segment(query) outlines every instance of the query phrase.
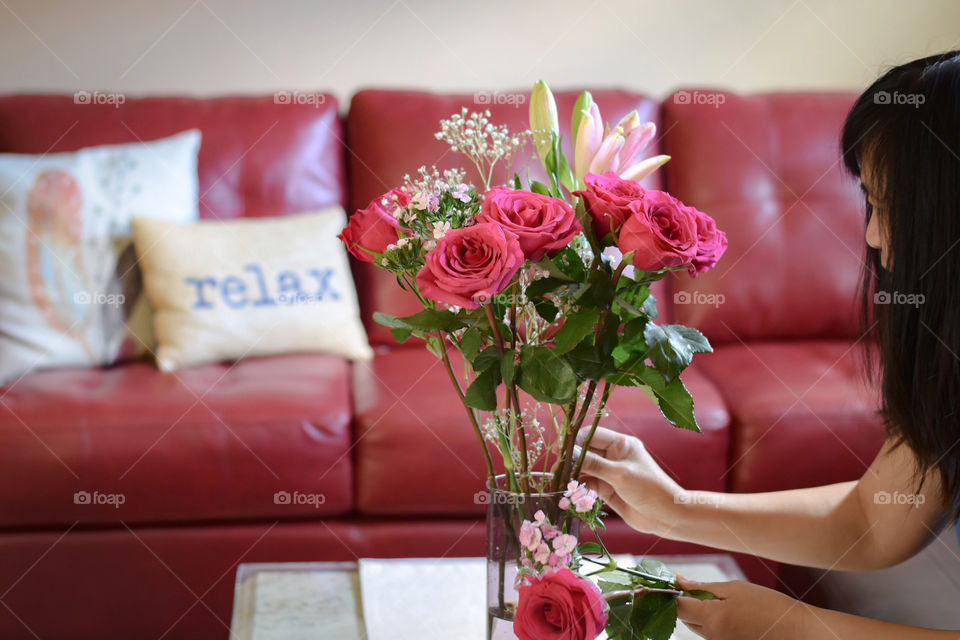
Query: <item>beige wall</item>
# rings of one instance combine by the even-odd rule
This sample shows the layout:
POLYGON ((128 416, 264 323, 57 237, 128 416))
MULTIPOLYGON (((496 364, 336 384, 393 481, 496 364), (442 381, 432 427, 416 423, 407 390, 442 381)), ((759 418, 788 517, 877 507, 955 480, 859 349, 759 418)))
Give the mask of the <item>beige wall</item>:
POLYGON ((1 0, 0 9, 0 92, 106 90, 135 93, 182 92, 201 94, 319 89, 332 90, 343 98, 363 86, 404 86, 436 89, 525 88, 541 77, 554 86, 621 85, 661 96, 679 85, 712 85, 750 91, 777 88, 861 88, 885 66, 927 53, 960 45, 960 2, 953 0, 506 0, 367 0, 327 2, 296 0, 261 2, 233 0, 1 0))

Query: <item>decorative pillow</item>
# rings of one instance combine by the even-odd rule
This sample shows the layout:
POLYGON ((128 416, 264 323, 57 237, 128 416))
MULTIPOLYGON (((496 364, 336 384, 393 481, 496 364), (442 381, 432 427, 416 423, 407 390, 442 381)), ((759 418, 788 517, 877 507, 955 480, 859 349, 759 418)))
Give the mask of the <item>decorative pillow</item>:
POLYGON ((321 352, 358 360, 371 358, 372 352, 361 322, 357 298, 346 255, 337 235, 346 223, 346 214, 337 206, 317 213, 282 217, 200 222, 186 225, 137 218, 133 223, 135 244, 143 272, 146 291, 154 311, 153 324, 157 342, 157 365, 165 371, 207 362, 232 361, 251 356, 296 352, 321 352))
POLYGON ((0 385, 37 368, 102 365, 137 356, 152 347, 148 304, 141 294, 140 278, 131 241, 130 221, 135 215, 181 222, 196 221, 198 204, 197 158, 201 136, 199 130, 190 130, 161 140, 85 148, 75 152, 38 155, 0 154, 0 371, 0 385))

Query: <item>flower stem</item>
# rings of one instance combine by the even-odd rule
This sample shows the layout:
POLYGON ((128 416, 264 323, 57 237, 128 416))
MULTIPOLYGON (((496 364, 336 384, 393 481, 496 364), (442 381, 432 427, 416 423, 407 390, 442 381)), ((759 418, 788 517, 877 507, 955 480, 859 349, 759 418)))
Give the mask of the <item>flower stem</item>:
MULTIPOLYGON (((483 305, 487 317, 490 324, 495 344, 499 357, 503 359, 505 351, 503 337, 491 303, 483 305)), ((525 438, 521 426, 521 471, 519 480, 522 492, 529 495, 529 480, 527 455, 525 438)), ((511 384, 506 392, 506 405, 510 415, 511 432, 515 424, 514 420, 519 414, 519 405, 516 392, 515 385, 511 384)))
POLYGON ((609 382, 605 380, 603 389, 601 393, 601 399, 594 416, 594 419, 589 432, 582 444, 581 451, 571 477, 575 480, 579 480, 580 474, 585 460, 585 456, 591 441, 598 427, 607 401, 612 390, 612 387, 609 382))
POLYGON ((488 472, 488 480, 493 487, 494 485, 495 472, 491 456, 487 447, 486 442, 474 411, 465 402, 465 395, 453 371, 446 348, 446 343, 443 332, 439 332, 441 343, 441 354, 444 365, 450 379, 468 415, 470 421, 480 442, 488 472))

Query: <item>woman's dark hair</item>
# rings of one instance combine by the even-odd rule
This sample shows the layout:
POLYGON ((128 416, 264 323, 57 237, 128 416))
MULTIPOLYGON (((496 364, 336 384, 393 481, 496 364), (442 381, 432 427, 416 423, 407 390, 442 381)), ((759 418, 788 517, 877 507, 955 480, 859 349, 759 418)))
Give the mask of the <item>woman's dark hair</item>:
POLYGON ((960 512, 960 51, 952 51, 892 68, 870 86, 858 99, 846 119, 841 140, 844 164, 858 178, 867 164, 876 193, 872 193, 878 212, 867 202, 867 224, 872 215, 878 215, 888 254, 884 269, 879 250, 868 247, 860 285, 861 311, 868 379, 880 381, 882 417, 895 446, 908 445, 918 460, 918 488, 929 471, 939 471, 947 503, 952 505, 954 517, 960 512), (879 377, 874 360, 879 353, 879 377))

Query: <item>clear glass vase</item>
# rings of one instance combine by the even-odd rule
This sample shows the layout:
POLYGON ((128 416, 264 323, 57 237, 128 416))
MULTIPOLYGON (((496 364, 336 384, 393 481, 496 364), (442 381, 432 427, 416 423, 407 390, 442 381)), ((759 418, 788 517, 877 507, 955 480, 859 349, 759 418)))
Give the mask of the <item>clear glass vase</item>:
POLYGON ((557 492, 546 490, 553 486, 551 474, 531 473, 528 480, 532 492, 528 494, 507 488, 505 475, 496 475, 494 487, 487 486, 487 636, 488 640, 516 639, 513 629, 513 621, 518 601, 516 581, 520 568, 520 552, 519 533, 523 520, 533 520, 536 512, 541 509, 553 525, 559 527, 563 533, 579 536, 579 520, 568 516, 559 507, 559 501, 563 496, 563 488, 557 492))

